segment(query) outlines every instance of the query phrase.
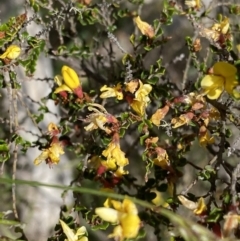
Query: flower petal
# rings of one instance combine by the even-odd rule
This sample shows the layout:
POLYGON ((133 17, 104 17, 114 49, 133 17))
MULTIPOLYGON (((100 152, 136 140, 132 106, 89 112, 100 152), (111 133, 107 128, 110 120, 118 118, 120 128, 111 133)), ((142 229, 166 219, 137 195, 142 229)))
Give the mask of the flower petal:
POLYGON ((80 81, 78 76, 76 72, 71 68, 67 66, 63 66, 61 71, 62 73, 63 78, 66 85, 72 90, 76 89, 79 85, 80 87, 80 81))
POLYGON ((233 94, 233 89, 239 84, 235 76, 230 76, 232 77, 228 77, 225 82, 225 89, 229 94, 233 94))
POLYGON ((146 103, 144 102, 142 102, 137 100, 133 100, 131 104, 132 109, 139 115, 142 116, 146 115, 145 114, 146 103))
POLYGON ((237 72, 237 71, 236 67, 231 64, 230 64, 226 62, 217 62, 213 67, 213 71, 214 75, 219 75, 224 77, 227 78, 227 77, 235 75, 237 72))
POLYGON ((39 165, 41 162, 46 160, 49 156, 49 150, 43 150, 41 154, 34 160, 34 165, 39 165))
POLYGON ((124 199, 122 204, 123 208, 126 213, 133 214, 137 215, 138 213, 137 207, 136 207, 135 203, 134 203, 130 200, 126 198, 127 199, 124 199))
POLYGON ((100 208, 96 208, 95 211, 96 214, 105 221, 113 223, 117 223, 119 219, 119 217, 118 213, 115 209, 103 207, 98 207, 100 208))
POLYGON ((197 205, 198 205, 196 209, 194 211, 195 214, 198 215, 202 214, 203 212, 207 210, 207 207, 203 198, 203 197, 199 198, 198 201, 197 205))
POLYGON ((207 93, 207 97, 210 99, 218 99, 222 93, 223 92, 223 88, 215 88, 217 89, 212 89, 208 92, 207 93))
POLYGON ((66 85, 64 84, 60 86, 61 87, 56 88, 54 92, 55 94, 58 93, 63 92, 61 91, 66 91, 71 93, 73 91, 66 85))
POLYGON ((201 87, 206 89, 214 85, 216 85, 223 86, 224 84, 224 78, 223 78, 219 76, 210 75, 206 75, 202 80, 201 83, 201 87))
POLYGON ((182 205, 191 210, 195 210, 198 206, 198 205, 197 203, 192 201, 188 199, 184 196, 183 195, 179 195, 178 197, 179 201, 183 204, 182 205))
POLYGON ((62 227, 63 231, 67 237, 68 239, 68 241, 76 241, 75 236, 75 235, 72 229, 68 228, 70 227, 64 222, 65 221, 59 220, 62 227))
POLYGON ((138 215, 132 214, 127 214, 123 215, 120 222, 122 227, 123 235, 124 238, 135 238, 138 234, 140 226, 141 221, 138 215))
POLYGON ((56 75, 54 78, 54 80, 58 86, 61 86, 63 83, 63 77, 60 75, 56 75))
POLYGON ((153 114, 151 118, 151 122, 155 125, 159 127, 160 125, 161 120, 165 117, 169 110, 169 106, 167 105, 166 104, 163 108, 159 109, 153 114))
POLYGON ((201 87, 203 88, 209 99, 216 99, 220 96, 224 89, 224 78, 220 76, 208 75, 207 75, 202 79, 201 83, 201 87))
POLYGON ((143 35, 145 35, 149 37, 149 38, 153 38, 155 35, 153 27, 146 22, 142 21, 140 17, 140 16, 136 17, 135 16, 134 20, 137 26, 143 35))
POLYGON ((82 236, 86 234, 87 232, 87 230, 85 226, 81 226, 83 227, 80 227, 77 231, 75 236, 82 236))
POLYGON ((85 237, 80 238, 79 241, 88 241, 88 238, 84 236, 85 237))
POLYGON ((12 45, 8 47, 5 52, 1 55, 0 56, 1 59, 3 59, 7 58, 13 60, 11 59, 15 59, 20 55, 21 51, 21 48, 19 46, 15 45, 12 45))
POLYGON ((123 235, 123 231, 121 226, 119 225, 115 227, 112 234, 108 235, 108 238, 115 238, 115 240, 119 240, 122 241, 124 239, 123 235))

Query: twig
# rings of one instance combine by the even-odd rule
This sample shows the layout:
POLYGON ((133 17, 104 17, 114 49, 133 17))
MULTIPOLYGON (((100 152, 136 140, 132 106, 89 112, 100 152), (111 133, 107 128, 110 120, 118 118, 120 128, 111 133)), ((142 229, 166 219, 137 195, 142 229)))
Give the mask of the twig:
MULTIPOLYGON (((182 91, 184 91, 186 87, 188 74, 189 68, 190 68, 191 58, 192 56, 190 51, 188 58, 187 59, 186 65, 183 76, 182 85, 182 91)), ((193 41, 192 39, 193 43, 196 39, 198 35, 198 31, 197 33, 196 31, 193 37, 193 41)))
POLYGON ((196 185, 196 184, 198 180, 197 177, 195 180, 191 182, 189 186, 183 191, 182 190, 181 195, 186 195, 193 186, 196 185))
MULTIPOLYGON (((13 208, 13 212, 16 220, 17 219, 18 221, 19 217, 18 212, 17 213, 16 200, 16 186, 15 182, 16 176, 17 167, 18 155, 18 145, 19 144, 15 143, 14 152, 13 150, 14 156, 13 164, 12 177, 13 181, 12 188, 12 194, 13 208)), ((18 124, 18 116, 17 99, 17 91, 15 88, 13 91, 12 89, 13 99, 13 109, 14 123, 14 127, 15 131, 17 130, 19 125, 18 124)))
POLYGON ((29 116, 33 123, 42 135, 43 135, 42 129, 39 127, 32 115, 30 111, 22 99, 23 98, 19 95, 18 94, 18 99, 19 99, 22 105, 25 109, 27 113, 28 117, 29 116))
POLYGON ((120 44, 116 37, 110 32, 106 33, 108 34, 108 38, 111 39, 109 40, 116 44, 119 49, 124 53, 128 53, 127 52, 120 44))
POLYGON ((13 211, 15 219, 18 220, 19 218, 16 206, 16 186, 15 181, 16 177, 17 163, 18 156, 17 155, 18 150, 18 146, 16 143, 15 146, 13 153, 14 153, 13 167, 12 180, 13 180, 12 187, 12 199, 13 211))
POLYGON ((232 204, 236 209, 237 213, 239 213, 239 209, 237 203, 238 196, 237 195, 236 189, 237 179, 240 173, 240 163, 238 163, 238 164, 233 171, 231 181, 231 190, 232 200, 232 204))

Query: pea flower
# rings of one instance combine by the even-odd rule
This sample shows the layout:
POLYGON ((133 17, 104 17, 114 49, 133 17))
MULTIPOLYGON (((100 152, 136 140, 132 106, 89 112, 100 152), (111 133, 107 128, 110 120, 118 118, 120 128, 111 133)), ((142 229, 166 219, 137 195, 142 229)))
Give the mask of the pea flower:
POLYGON ((116 174, 121 175, 127 174, 127 172, 123 170, 124 167, 129 164, 128 158, 125 157, 125 153, 120 149, 120 143, 114 140, 110 142, 108 146, 102 153, 102 155, 106 158, 106 162, 103 164, 108 167, 106 168, 113 169, 117 169, 116 172, 116 174))
POLYGON ((229 20, 227 17, 223 17, 221 21, 219 23, 215 23, 211 28, 212 29, 203 28, 200 32, 200 34, 204 37, 206 37, 211 39, 216 42, 221 42, 223 38, 224 39, 229 39, 230 37, 230 35, 228 35, 230 24, 229 20))
POLYGON ((140 16, 138 16, 134 18, 134 21, 139 29, 143 35, 145 35, 150 38, 153 38, 155 35, 153 27, 146 22, 145 22, 141 20, 140 16))
POLYGON ((139 85, 139 81, 138 79, 134 79, 126 83, 125 84, 125 91, 127 91, 133 94, 133 92, 134 94, 139 85))
POLYGON ((213 30, 219 33, 220 34, 227 34, 228 31, 230 26, 229 20, 230 19, 224 16, 222 20, 218 23, 216 23, 212 26, 212 30, 213 30))
POLYGON ((62 72, 62 76, 58 75, 54 77, 55 82, 60 86, 53 92, 55 93, 68 92, 73 93, 79 97, 80 99, 83 98, 83 93, 80 81, 78 76, 76 72, 71 68, 67 66, 63 66, 61 72, 62 72))
POLYGON ((168 208, 169 206, 170 205, 166 202, 165 201, 165 200, 161 192, 160 192, 155 188, 154 188, 150 190, 150 193, 155 193, 156 196, 151 200, 152 203, 157 206, 164 206, 162 207, 168 208))
POLYGON ((171 121, 172 126, 173 124, 172 128, 177 128, 186 124, 189 124, 192 119, 193 119, 194 115, 192 112, 188 112, 188 113, 183 114, 178 117, 174 118, 171 121))
POLYGON ((103 92, 100 96, 100 98, 106 98, 115 97, 119 100, 122 100, 123 99, 123 95, 121 87, 121 84, 119 83, 118 82, 117 86, 113 87, 108 87, 105 85, 99 90, 102 92, 103 92))
POLYGON ((212 136, 211 135, 205 126, 201 126, 200 129, 199 134, 199 138, 198 136, 199 140, 200 146, 205 147, 210 144, 213 144, 215 141, 214 137, 212 136))
POLYGON ((52 142, 50 145, 50 147, 43 150, 41 154, 34 160, 34 165, 39 165, 42 161, 46 161, 47 163, 51 165, 52 164, 58 164, 60 160, 60 156, 63 154, 64 154, 63 148, 64 146, 62 142, 58 141, 58 139, 56 138, 57 140, 52 142))
POLYGON ((15 59, 19 56, 21 52, 21 48, 19 46, 15 45, 12 45, 8 47, 5 52, 1 55, 0 54, 0 59, 4 59, 6 58, 11 60, 15 59))
POLYGON ((152 123, 158 127, 160 126, 161 119, 162 121, 166 115, 169 111, 169 107, 170 106, 166 105, 164 107, 159 109, 152 115, 151 119, 150 119, 152 123))
POLYGON ((157 154, 157 157, 153 160, 154 164, 161 167, 161 168, 166 170, 166 169, 170 168, 170 163, 168 155, 166 150, 160 147, 156 147, 155 150, 157 154))
POLYGON ((201 8, 201 1, 199 0, 185 0, 185 4, 190 8, 194 8, 199 9, 201 8))
POLYGON ((87 231, 85 227, 85 226, 80 227, 77 231, 75 235, 74 231, 64 222, 65 221, 59 220, 62 227, 63 231, 67 237, 68 238, 64 240, 67 241, 88 241, 88 238, 86 237, 87 233, 87 231))
POLYGON ((94 112, 87 116, 87 118, 83 121, 88 122, 90 122, 90 124, 83 128, 87 131, 91 131, 99 128, 100 129, 104 130, 108 135, 109 133, 110 135, 111 131, 107 126, 106 128, 105 124, 110 123, 117 123, 117 119, 113 116, 107 112, 107 111, 102 105, 94 103, 92 103, 88 105, 88 110, 94 112))
POLYGON ((37 165, 39 165, 42 161, 46 161, 46 163, 50 165, 50 168, 52 164, 58 164, 60 160, 60 156, 65 153, 64 152, 63 148, 70 143, 69 138, 65 136, 61 136, 59 139, 58 136, 60 134, 60 130, 57 126, 57 125, 53 123, 49 123, 48 128, 47 134, 51 137, 51 139, 46 148, 44 148, 41 154, 34 160, 34 164, 37 165))
POLYGON ((139 79, 139 87, 135 94, 135 98, 140 101, 146 102, 146 103, 150 102, 150 100, 148 96, 149 94, 152 90, 152 86, 149 84, 143 84, 139 79))
POLYGON ((60 131, 57 125, 56 124, 51 122, 50 124, 49 122, 47 134, 49 134, 51 136, 56 136, 61 133, 60 132, 60 131))
POLYGON ((201 86, 204 91, 204 95, 205 93, 209 99, 218 99, 224 90, 226 90, 228 94, 232 95, 236 98, 240 98, 240 94, 235 88, 238 84, 236 77, 237 70, 236 67, 228 63, 224 62, 219 62, 215 63, 210 74, 206 75, 202 80, 201 82, 201 86))
POLYGON ((98 156, 93 156, 89 161, 91 167, 97 170, 98 175, 100 175, 105 172, 108 171, 112 171, 115 177, 119 177, 120 178, 124 175, 128 174, 128 173, 124 168, 123 166, 117 166, 115 159, 113 158, 106 160, 104 160, 98 156))
POLYGON ((108 236, 110 238, 114 238, 117 240, 122 241, 126 238, 135 238, 138 234, 140 227, 141 220, 140 219, 138 215, 138 211, 135 204, 130 200, 126 198, 127 199, 124 199, 122 203, 118 201, 112 200, 108 201, 110 202, 105 202, 106 206, 104 207, 100 207, 95 209, 95 213, 101 218, 105 221, 109 222, 113 224, 117 224, 118 225, 114 228, 113 233, 108 236), (110 204, 110 206, 107 205, 110 204))
POLYGON ((198 202, 194 202, 188 199, 182 195, 179 195, 178 197, 179 201, 183 204, 182 205, 191 210, 197 215, 201 215, 205 213, 207 209, 207 207, 203 198, 202 197, 198 199, 198 202))
POLYGON ((135 93, 135 98, 129 101, 130 105, 136 113, 140 115, 140 116, 144 116, 145 114, 145 110, 147 106, 150 101, 150 100, 149 96, 148 96, 152 89, 152 86, 148 84, 143 84, 139 79, 139 87, 137 91, 135 93))

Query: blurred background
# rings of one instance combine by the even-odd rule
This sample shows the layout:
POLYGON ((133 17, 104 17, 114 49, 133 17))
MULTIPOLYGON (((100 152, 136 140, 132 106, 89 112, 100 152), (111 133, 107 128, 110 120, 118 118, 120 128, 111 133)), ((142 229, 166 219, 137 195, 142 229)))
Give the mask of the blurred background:
MULTIPOLYGON (((21 90, 17 93, 19 130, 14 130, 25 139, 31 142, 38 140, 41 133, 30 117, 31 114, 37 114, 41 105, 51 93, 54 85, 53 77, 60 72, 62 65, 66 64, 75 69, 81 78, 85 90, 98 90, 105 84, 110 85, 117 82, 116 76, 121 76, 120 72, 124 70, 121 65, 123 54, 114 42, 111 46, 114 58, 110 59, 108 51, 110 40, 102 32, 102 27, 98 29, 94 24, 85 26, 79 22, 75 23, 76 18, 64 12, 70 1, 58 0, 49 0, 49 9, 44 9, 26 28, 30 35, 34 35, 45 29, 49 19, 51 27, 40 37, 46 40, 45 53, 40 56, 34 76, 26 76, 24 72, 20 66, 16 66, 17 79, 22 86, 21 90), (92 52, 93 57, 86 60, 76 55, 71 57, 59 56, 54 54, 61 43, 71 47, 72 43, 83 45, 90 42, 94 48, 92 52), (51 18, 49 12, 55 11, 63 8, 63 19, 60 26, 58 24, 61 17, 51 18), (102 59, 101 64, 97 65, 96 56, 102 59), (61 37, 59 31, 64 25, 64 33, 61 37), (113 72, 112 60, 117 63, 113 72)), ((54 227, 59 218, 60 206, 64 205, 71 207, 74 203, 74 196, 69 192, 63 199, 61 190, 42 187, 30 187, 26 185, 16 185, 16 203, 20 219, 25 225, 25 232, 29 241, 44 241, 53 233, 54 227)), ((185 15, 173 16, 173 22, 163 26, 164 35, 170 39, 165 44, 148 53, 144 59, 143 66, 147 69, 161 57, 162 63, 166 69, 166 73, 160 81, 173 84, 173 95, 177 96, 182 93, 182 85, 183 79, 187 79, 191 84, 198 80, 197 70, 189 64, 189 52, 185 39, 185 35, 195 39, 198 35, 185 15)), ((18 150, 16 178, 25 180, 38 181, 45 183, 68 185, 75 179, 78 173, 76 168, 80 162, 86 161, 86 156, 75 157, 69 150, 62 156, 59 164, 52 169, 47 165, 34 166, 33 161, 42 152, 36 148, 31 147, 24 155, 18 150)), ((141 158, 144 148, 138 144, 139 136, 136 131, 137 127, 133 125, 121 142, 121 146, 130 162, 128 169, 132 176, 136 178, 137 185, 145 185, 145 166, 141 158)), ((151 24, 155 19, 159 19, 165 4, 160 0, 145 0, 140 7, 127 1, 118 1, 122 8, 137 12, 143 20, 151 24)), ((22 0, 10 0, 8 1, 0 1, 0 20, 2 24, 11 17, 22 14, 26 11, 28 19, 35 15, 22 0)), ((0 134, 1 139, 8 140, 12 134, 7 121, 11 116, 12 96, 7 89, 1 89, 1 116, 2 120, 0 134)), ((117 39, 126 52, 133 51, 129 40, 130 36, 136 29, 131 17, 119 19, 116 24, 117 28, 114 32, 117 39)), ((39 124, 40 130, 47 131, 47 125, 51 122, 58 124, 66 111, 50 99, 44 103, 50 110, 39 124)), ((192 144, 191 150, 185 157, 202 168, 211 160, 212 156, 206 148, 200 148, 197 141, 192 144)), ((211 26, 218 13, 229 15, 225 5, 220 6, 221 1, 204 0, 204 9, 196 14, 200 16, 203 10, 210 6, 214 6, 210 16, 202 19, 202 24, 206 27, 211 26), (215 7, 217 3, 220 7, 215 7)), ((179 170, 184 174, 178 183, 176 193, 180 193, 188 187, 196 178, 197 169, 190 165, 186 165, 179 170)), ((12 196, 10 188, 1 184, 0 211, 12 210, 12 196)), ((86 195, 80 195, 81 203, 91 208, 92 203, 101 206, 105 199, 86 195)), ((13 176, 14 156, 0 168, 3 176, 13 176)), ((205 195, 210 186, 199 181, 191 192, 197 196, 205 195)), ((115 114, 127 107, 119 103, 109 102, 105 106, 110 113, 115 114)), ((197 56, 202 62, 208 52, 209 43, 206 39, 201 38, 203 50, 197 56)), ((163 129, 154 129, 152 134, 158 136, 162 143, 170 138, 163 129)), ((106 236, 102 231, 90 232, 90 240, 106 240, 106 236)), ((157 240, 150 225, 146 225, 147 236, 141 240, 153 241, 157 240)), ((82 187, 98 188, 98 184, 88 179, 80 182, 82 187)), ((10 231, 0 224, 0 235, 18 236, 10 231)), ((73 132, 70 137, 73 142, 81 142, 85 138, 73 132)), ((148 110, 152 114, 159 106, 158 101, 153 101, 148 110)), ((191 211, 187 216, 186 209, 179 209, 179 213, 186 217, 191 215, 191 211)), ((230 179, 222 169, 220 173, 222 179, 230 179)), ((176 1, 179 7, 186 8, 184 1, 176 1)), ((212 63, 211 52, 207 60, 209 68, 212 63)), ((232 165, 236 164, 237 159, 232 158, 228 159, 232 165)), ((217 189, 220 193, 225 186, 220 183, 217 189)), ((163 228, 162 233, 162 240, 169 240, 165 235, 163 228)), ((230 17, 231 24, 236 24, 236 18, 230 17)), ((76 125, 82 130, 84 123, 80 122, 76 125)), ((231 141, 235 140, 238 135, 238 129, 231 141)), ((239 36, 239 32, 234 39, 237 43, 239 36)), ((148 177, 154 177, 154 170, 148 177)), ((81 225, 86 225, 83 220, 81 220, 81 225)), ((26 43, 21 42, 23 49, 26 43)), ((95 3, 101 4, 102 0, 95 3)), ((232 4, 238 1, 232 0, 232 4)))

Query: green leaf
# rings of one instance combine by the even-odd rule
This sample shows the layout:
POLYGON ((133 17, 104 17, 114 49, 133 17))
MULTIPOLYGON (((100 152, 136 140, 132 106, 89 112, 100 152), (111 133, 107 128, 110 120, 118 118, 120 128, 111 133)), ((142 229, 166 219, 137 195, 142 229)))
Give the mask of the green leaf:
POLYGON ((10 158, 9 147, 7 143, 3 140, 0 140, 0 162, 4 162, 6 161, 10 158))
POLYGON ((145 123, 143 122, 139 125, 138 126, 138 132, 141 133, 142 133, 143 129, 143 128, 145 125, 145 123))
POLYGON ((215 207, 210 213, 207 218, 207 222, 210 222, 215 223, 219 221, 222 217, 223 216, 223 212, 222 209, 218 208, 215 207))
POLYGON ((105 230, 109 227, 109 223, 104 221, 100 224, 98 224, 96 225, 91 227, 92 230, 94 231, 101 230, 105 230))
POLYGON ((159 81, 159 78, 157 77, 152 77, 152 78, 147 80, 148 83, 154 85, 159 81))
POLYGON ((121 138, 124 137, 126 130, 125 128, 121 128, 120 131, 119 135, 121 138))
POLYGON ((144 145, 145 138, 146 140, 149 136, 149 134, 146 134, 140 137, 140 144, 143 145, 144 145))
POLYGON ((11 226, 20 225, 21 223, 17 221, 14 220, 0 219, 0 224, 2 225, 6 225, 11 226))
POLYGON ((136 35, 132 34, 129 39, 132 45, 134 46, 135 44, 135 36, 136 35))

